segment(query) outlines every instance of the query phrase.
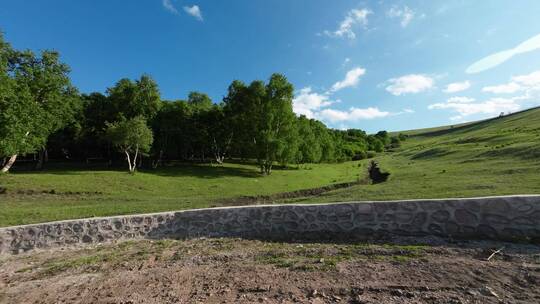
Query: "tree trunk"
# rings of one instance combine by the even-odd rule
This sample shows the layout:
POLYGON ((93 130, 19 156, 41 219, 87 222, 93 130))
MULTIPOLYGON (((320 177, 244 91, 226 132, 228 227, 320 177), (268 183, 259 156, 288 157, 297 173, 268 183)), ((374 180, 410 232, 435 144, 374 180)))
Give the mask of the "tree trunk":
POLYGON ((163 150, 160 150, 159 154, 158 159, 152 162, 152 168, 155 169, 161 164, 163 155, 163 150))
POLYGON ((38 161, 36 164, 35 168, 36 170, 40 170, 44 168, 43 167, 44 163, 48 161, 48 152, 46 148, 45 148, 41 150, 40 151, 38 154, 38 161))
POLYGON ((131 169, 131 173, 134 173, 136 169, 137 165, 137 159, 139 150, 138 146, 137 146, 133 160, 133 163, 131 169))
POLYGON ((133 172, 132 167, 131 161, 130 157, 129 152, 125 151, 126 156, 129 168, 129 172, 131 173, 133 172))
POLYGON ((7 173, 10 169, 16 160, 18 155, 16 154, 12 156, 11 156, 7 162, 4 166, 0 171, 2 173, 7 173))

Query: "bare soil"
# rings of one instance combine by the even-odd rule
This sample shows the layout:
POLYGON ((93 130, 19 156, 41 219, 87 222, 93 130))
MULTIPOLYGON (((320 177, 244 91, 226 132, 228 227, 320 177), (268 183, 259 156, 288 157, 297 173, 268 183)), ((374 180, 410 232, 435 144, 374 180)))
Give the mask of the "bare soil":
POLYGON ((182 241, 169 240, 151 241, 132 241, 88 247, 39 251, 13 256, 0 256, 0 303, 416 303, 540 303, 540 245, 477 241, 463 241, 455 242, 434 238, 397 238, 374 243, 279 243, 237 239, 198 239, 182 241), (488 257, 497 249, 502 249, 488 261, 488 257))

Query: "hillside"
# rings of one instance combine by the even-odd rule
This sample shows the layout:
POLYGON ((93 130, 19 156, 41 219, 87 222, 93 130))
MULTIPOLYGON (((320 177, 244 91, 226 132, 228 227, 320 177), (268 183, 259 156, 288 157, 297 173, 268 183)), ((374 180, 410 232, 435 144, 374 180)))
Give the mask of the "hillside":
POLYGON ((382 184, 356 186, 350 189, 335 191, 314 199, 319 202, 362 200, 378 200, 391 199, 460 197, 540 193, 540 108, 535 108, 503 117, 459 125, 419 130, 405 131, 410 136, 399 149, 376 158, 382 168, 388 170, 391 174, 389 181, 382 184))
MULTIPOLYGON (((230 163, 221 166, 199 165, 183 165, 139 172, 134 177, 122 171, 88 169, 48 166, 43 172, 16 172, 0 177, 0 184, 7 189, 4 194, 0 194, 0 226, 4 226, 74 218, 164 211, 258 202, 255 200, 236 200, 237 197, 267 195, 353 181, 365 173, 368 160, 335 164, 303 165, 297 168, 275 170, 271 176, 262 177, 255 166, 230 163)), ((278 202, 302 202, 307 203, 345 201, 486 196, 513 194, 540 194, 540 109, 536 108, 504 117, 456 126, 406 132, 411 136, 395 151, 386 153, 376 158, 383 170, 391 172, 388 182, 375 185, 360 185, 333 191, 317 196, 284 200, 278 202)))

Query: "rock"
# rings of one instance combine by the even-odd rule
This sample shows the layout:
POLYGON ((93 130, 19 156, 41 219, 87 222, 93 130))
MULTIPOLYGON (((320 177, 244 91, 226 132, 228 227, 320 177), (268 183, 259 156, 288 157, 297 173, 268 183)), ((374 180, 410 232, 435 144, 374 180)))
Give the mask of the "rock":
POLYGON ((485 287, 481 289, 482 294, 486 295, 487 296, 492 296, 498 298, 500 298, 498 294, 490 287, 489 286, 485 286, 485 287))

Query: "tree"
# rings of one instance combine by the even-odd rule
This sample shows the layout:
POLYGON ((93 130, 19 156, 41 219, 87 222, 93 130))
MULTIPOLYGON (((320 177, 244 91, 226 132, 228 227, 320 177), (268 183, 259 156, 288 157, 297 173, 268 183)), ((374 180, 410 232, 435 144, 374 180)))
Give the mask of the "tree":
POLYGON ((369 135, 367 139, 369 144, 369 150, 377 152, 383 152, 385 147, 383 141, 381 141, 380 137, 371 135, 369 135))
POLYGON ((401 145, 401 141, 399 137, 391 137, 390 149, 391 148, 399 148, 401 145))
POLYGON ((213 105, 212 108, 204 113, 202 119, 201 119, 205 126, 208 140, 210 140, 211 148, 214 158, 218 164, 222 164, 224 162, 225 158, 229 151, 233 138, 234 133, 222 105, 213 105))
POLYGON ((282 74, 273 74, 270 79, 267 85, 261 88, 259 83, 254 93, 254 102, 253 113, 249 113, 254 125, 256 131, 254 142, 255 154, 262 173, 267 175, 271 173, 272 168, 274 161, 279 160, 283 163, 290 160, 296 155, 296 151, 291 151, 290 147, 295 144, 294 139, 295 129, 295 115, 292 109, 293 87, 282 74))
POLYGON ((191 92, 188 97, 187 103, 191 111, 190 122, 189 128, 186 129, 189 135, 191 140, 192 155, 194 158, 197 154, 204 163, 207 155, 213 144, 212 139, 209 133, 210 125, 216 123, 215 121, 208 121, 208 114, 212 109, 213 103, 209 96, 205 94, 196 92, 191 92))
POLYGON ((155 141, 153 145, 153 153, 156 157, 155 166, 159 164, 163 158, 186 158, 191 139, 190 135, 191 121, 191 109, 185 101, 180 100, 176 101, 163 101, 160 110, 156 116, 152 121, 152 127, 155 137, 155 141))
POLYGON ((71 121, 74 116, 76 105, 79 101, 77 90, 71 85, 68 75, 70 69, 66 64, 59 62, 59 53, 52 51, 43 51, 40 57, 36 57, 33 52, 13 50, 0 35, 0 116, 1 120, 0 129, 0 157, 11 157, 0 171, 8 172, 19 154, 29 153, 44 149, 48 138, 51 134, 62 128, 71 121))
POLYGON ((116 121, 122 117, 129 119, 139 116, 141 116, 148 120, 150 120, 155 117, 161 107, 160 95, 157 83, 148 75, 142 75, 136 82, 126 78, 120 80, 112 87, 107 90, 109 100, 111 101, 115 108, 117 116, 116 121))
POLYGON ((224 105, 223 109, 229 128, 229 135, 232 139, 231 149, 236 156, 242 158, 254 158, 254 150, 253 148, 255 135, 257 130, 253 128, 254 124, 249 116, 253 114, 258 103, 256 97, 262 95, 264 91, 264 83, 257 81, 252 82, 249 87, 239 80, 235 80, 229 87, 227 96, 223 100, 224 105))
POLYGON ((297 119, 298 138, 299 144, 297 155, 297 163, 317 163, 321 161, 322 155, 322 149, 317 132, 316 133, 315 127, 311 120, 306 118, 305 116, 302 116, 297 119))
POLYGON ((145 154, 150 151, 151 146, 153 142, 153 135, 151 130, 147 125, 146 120, 141 116, 139 116, 134 118, 113 123, 108 124, 107 130, 106 134, 111 143, 118 148, 121 152, 125 153, 129 168, 129 173, 134 173, 137 166, 137 159, 140 154, 145 154))
POLYGON ((205 111, 210 110, 210 109, 213 105, 213 103, 209 96, 206 94, 198 92, 191 92, 189 93, 187 102, 194 110, 199 111, 205 111))
POLYGON ((383 143, 384 147, 388 147, 391 143, 391 139, 387 131, 380 131, 376 133, 375 136, 376 137, 383 143))

